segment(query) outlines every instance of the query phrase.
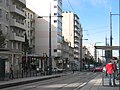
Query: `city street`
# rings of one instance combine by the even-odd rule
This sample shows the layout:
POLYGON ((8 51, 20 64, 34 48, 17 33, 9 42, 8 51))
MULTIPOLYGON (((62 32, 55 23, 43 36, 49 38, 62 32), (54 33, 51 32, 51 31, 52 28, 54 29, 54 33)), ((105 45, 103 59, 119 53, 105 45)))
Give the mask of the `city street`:
POLYGON ((56 78, 54 78, 46 80, 36 82, 22 85, 12 87, 1 89, 2 90, 78 90, 86 85, 88 81, 89 81, 96 77, 99 73, 88 72, 84 72, 78 73, 80 72, 76 72, 73 74, 74 73, 69 74, 56 78))

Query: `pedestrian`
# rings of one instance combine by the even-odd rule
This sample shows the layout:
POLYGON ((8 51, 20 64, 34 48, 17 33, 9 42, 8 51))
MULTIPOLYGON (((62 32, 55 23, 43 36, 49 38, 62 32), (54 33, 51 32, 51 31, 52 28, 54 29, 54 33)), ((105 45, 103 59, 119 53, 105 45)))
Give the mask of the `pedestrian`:
POLYGON ((11 64, 10 69, 10 71, 9 78, 12 79, 14 78, 13 71, 13 66, 11 64))
POLYGON ((115 75, 116 67, 114 63, 113 64, 111 59, 110 62, 106 64, 106 70, 109 77, 109 84, 111 87, 113 82, 113 86, 117 85, 115 83, 115 75), (111 81, 112 81, 112 82, 111 83, 111 81))

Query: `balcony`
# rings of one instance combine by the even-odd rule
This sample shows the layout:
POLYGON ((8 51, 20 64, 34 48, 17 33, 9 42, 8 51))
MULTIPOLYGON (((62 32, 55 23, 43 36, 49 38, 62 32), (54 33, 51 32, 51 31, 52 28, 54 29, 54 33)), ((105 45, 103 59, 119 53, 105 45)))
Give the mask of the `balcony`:
POLYGON ((24 0, 17 0, 20 2, 25 5, 26 5, 26 1, 24 0))
POLYGON ((61 45, 57 45, 58 50, 59 49, 62 49, 62 46, 61 45))
POLYGON ((25 13, 24 11, 17 8, 16 5, 11 5, 10 7, 10 11, 13 12, 14 12, 24 17, 25 18, 26 18, 25 13))
POLYGON ((25 37, 17 36, 16 33, 11 33, 10 36, 10 40, 18 41, 25 42, 25 37))
POLYGON ((11 19, 10 22, 10 26, 13 26, 26 30, 26 29, 25 25, 20 23, 16 22, 18 20, 14 19, 11 19))
POLYGON ((59 38, 57 38, 57 42, 63 43, 63 41, 59 38))

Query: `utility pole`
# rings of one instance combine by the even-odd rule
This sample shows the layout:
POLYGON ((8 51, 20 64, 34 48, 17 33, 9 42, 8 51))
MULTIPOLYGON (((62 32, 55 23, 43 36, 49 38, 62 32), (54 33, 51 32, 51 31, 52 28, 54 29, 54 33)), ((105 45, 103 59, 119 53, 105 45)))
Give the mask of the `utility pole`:
MULTIPOLYGON (((120 0, 119 1, 119 73, 120 71, 120 0)), ((120 79, 119 81, 119 90, 120 90, 120 79)))
MULTIPOLYGON (((112 18, 111 7, 110 10, 110 46, 112 46, 112 18)), ((112 58, 112 50, 110 50, 110 58, 112 58)))
POLYGON ((53 74, 52 73, 52 64, 51 51, 51 6, 50 4, 50 8, 49 21, 49 75, 53 74))

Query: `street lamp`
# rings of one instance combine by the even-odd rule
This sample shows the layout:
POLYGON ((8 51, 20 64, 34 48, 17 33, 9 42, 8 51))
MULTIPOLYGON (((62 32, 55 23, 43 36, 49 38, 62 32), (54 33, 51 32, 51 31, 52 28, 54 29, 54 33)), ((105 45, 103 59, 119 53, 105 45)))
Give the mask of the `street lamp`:
POLYGON ((81 39, 80 46, 80 72, 82 69, 82 41, 85 40, 89 40, 87 39, 82 39, 81 37, 80 41, 81 39))
MULTIPOLYGON (((119 47, 120 45, 120 0, 119 1, 119 47)), ((120 46, 119 48, 119 74, 120 72, 120 46)), ((119 81, 119 90, 120 90, 120 79, 119 81)))
MULTIPOLYGON (((119 47, 120 45, 120 0, 118 0, 119 5, 118 9, 119 7, 119 14, 112 14, 110 11, 110 24, 111 36, 112 34, 112 15, 118 15, 119 17, 119 47)), ((119 48, 119 73, 120 71, 120 46, 119 48)), ((120 90, 120 79, 119 81, 119 90, 120 90)), ((112 36, 111 39, 111 43, 109 44, 112 44, 112 36)))
POLYGON ((96 44, 104 43, 102 42, 95 42, 94 49, 94 57, 96 61, 97 59, 97 51, 95 47, 96 47, 96 44))
MULTIPOLYGON (((120 15, 120 11, 119 14, 112 14, 111 9, 110 11, 110 46, 112 46, 112 16, 115 15, 120 15)), ((112 58, 112 51, 111 49, 110 58, 112 58)))

